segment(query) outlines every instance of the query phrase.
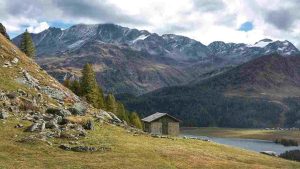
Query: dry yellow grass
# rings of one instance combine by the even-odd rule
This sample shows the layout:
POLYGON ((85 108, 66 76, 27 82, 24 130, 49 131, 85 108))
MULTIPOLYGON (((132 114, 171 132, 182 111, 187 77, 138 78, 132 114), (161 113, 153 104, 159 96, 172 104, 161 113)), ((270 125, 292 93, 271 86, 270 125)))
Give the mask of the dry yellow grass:
MULTIPOLYGON (((268 156, 257 153, 221 145, 213 143, 195 140, 187 140, 179 138, 171 139, 166 139, 154 138, 147 136, 135 136, 121 128, 113 126, 96 124, 96 130, 89 132, 88 137, 78 141, 84 145, 112 147, 112 151, 104 152, 82 153, 66 151, 57 148, 62 143, 68 143, 67 139, 55 139, 51 140, 54 144, 51 146, 41 142, 35 144, 21 143, 15 141, 30 133, 24 133, 21 129, 17 129, 12 126, 20 122, 14 119, 10 119, 6 123, 0 122, 0 168, 97 168, 126 168, 130 169, 137 168, 165 169, 172 168, 180 168, 184 169, 195 168, 271 168, 300 168, 300 163, 289 161, 282 159, 268 156)), ((22 121, 27 127, 30 124, 22 121)))

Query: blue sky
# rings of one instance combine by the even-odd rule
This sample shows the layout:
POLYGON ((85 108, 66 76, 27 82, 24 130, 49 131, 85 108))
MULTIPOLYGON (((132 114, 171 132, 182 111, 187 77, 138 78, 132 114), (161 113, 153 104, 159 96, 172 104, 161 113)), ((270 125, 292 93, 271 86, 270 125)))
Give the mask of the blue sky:
POLYGON ((174 0, 80 0, 0 0, 0 22, 6 26, 9 34, 13 37, 23 32, 27 29, 33 33, 38 33, 50 27, 58 27, 65 29, 74 24, 82 23, 86 24, 113 23, 132 28, 142 29, 161 34, 167 34, 172 33, 187 36, 197 40, 205 44, 209 44, 213 41, 238 42, 252 44, 262 39, 269 38, 275 40, 288 40, 300 47, 300 5, 299 0, 193 0, 183 0, 174 2, 174 0))
POLYGON ((248 21, 242 24, 241 25, 239 29, 238 30, 246 32, 253 30, 254 27, 252 22, 248 21))

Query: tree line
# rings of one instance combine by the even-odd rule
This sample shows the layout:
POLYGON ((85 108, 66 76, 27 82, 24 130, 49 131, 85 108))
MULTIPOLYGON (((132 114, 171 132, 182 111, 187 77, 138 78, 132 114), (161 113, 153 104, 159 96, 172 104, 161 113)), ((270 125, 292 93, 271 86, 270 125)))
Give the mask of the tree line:
POLYGON ((124 105, 116 99, 114 95, 110 93, 105 96, 102 87, 97 83, 95 73, 91 64, 87 64, 83 67, 82 72, 82 76, 80 80, 76 80, 66 79, 65 80, 63 84, 77 95, 83 98, 94 107, 97 108, 101 109, 114 113, 117 117, 126 122, 137 127, 138 128, 142 128, 142 124, 140 119, 137 113, 135 112, 130 112, 126 110, 124 105))

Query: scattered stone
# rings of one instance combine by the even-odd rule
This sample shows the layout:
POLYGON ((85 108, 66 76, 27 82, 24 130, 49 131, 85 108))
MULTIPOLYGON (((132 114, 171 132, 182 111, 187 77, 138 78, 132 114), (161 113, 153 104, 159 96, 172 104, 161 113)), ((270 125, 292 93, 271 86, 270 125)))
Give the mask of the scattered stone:
POLYGON ((44 131, 45 129, 45 127, 46 123, 44 121, 41 125, 41 131, 44 131))
POLYGON ((51 146, 53 145, 52 142, 48 141, 46 141, 47 144, 51 146))
POLYGON ((57 124, 57 120, 53 119, 51 120, 45 124, 45 128, 54 129, 59 129, 59 125, 57 124))
POLYGON ((72 115, 70 111, 68 110, 53 108, 48 108, 46 111, 46 113, 56 115, 63 117, 69 116, 72 115))
POLYGON ((11 62, 11 63, 16 64, 20 61, 19 60, 18 58, 14 58, 11 62))
POLYGON ((16 99, 18 96, 19 95, 15 92, 11 92, 13 93, 8 93, 6 96, 10 99, 16 99))
POLYGON ((12 66, 10 61, 5 61, 3 67, 8 68, 6 67, 11 67, 12 66))
POLYGON ((69 144, 74 145, 78 145, 80 143, 77 141, 70 141, 69 144))
POLYGON ((27 132, 33 132, 37 130, 39 125, 38 123, 36 123, 32 124, 29 128, 26 129, 27 132))
POLYGON ((22 124, 18 124, 14 127, 17 128, 23 128, 25 126, 22 124))
POLYGON ((72 148, 68 145, 64 144, 63 144, 58 147, 64 150, 70 151, 71 149, 72 148))
POLYGON ((74 146, 76 147, 72 147, 71 150, 77 152, 92 152, 97 151, 97 148, 96 147, 86 146, 74 146))
POLYGON ((8 113, 3 110, 1 110, 0 113, 0 119, 7 119, 9 115, 8 114, 8 113))
POLYGON ((85 115, 87 108, 81 103, 76 103, 73 105, 74 106, 68 109, 73 115, 81 115, 79 116, 85 115))
POLYGON ((94 130, 94 124, 92 120, 88 120, 83 126, 84 129, 89 130, 94 130))
POLYGON ((263 151, 259 153, 267 155, 272 156, 277 156, 276 152, 272 151, 263 151))

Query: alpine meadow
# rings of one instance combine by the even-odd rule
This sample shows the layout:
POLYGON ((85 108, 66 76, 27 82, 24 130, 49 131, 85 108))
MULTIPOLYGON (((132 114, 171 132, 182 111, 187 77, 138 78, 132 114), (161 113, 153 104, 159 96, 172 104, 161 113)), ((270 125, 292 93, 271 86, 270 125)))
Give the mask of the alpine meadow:
POLYGON ((21 168, 56 169, 60 168, 147 169, 220 169, 248 168, 255 169, 271 169, 276 168, 293 169, 300 168, 300 6, 299 0, 184 0, 180 1, 164 0, 46 0, 1 0, 0 6, 0 169, 21 168))

